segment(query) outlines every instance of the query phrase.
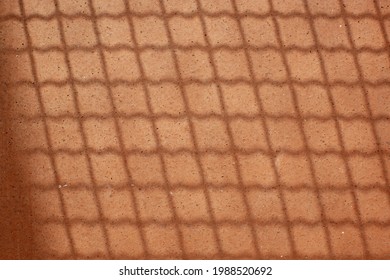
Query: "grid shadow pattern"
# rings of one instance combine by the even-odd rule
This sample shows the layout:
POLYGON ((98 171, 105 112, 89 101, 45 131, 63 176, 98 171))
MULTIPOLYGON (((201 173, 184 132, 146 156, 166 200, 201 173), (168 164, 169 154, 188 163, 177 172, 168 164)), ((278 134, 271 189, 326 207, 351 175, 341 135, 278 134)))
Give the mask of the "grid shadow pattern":
POLYGON ((22 229, 31 232, 31 245, 15 258, 96 259, 183 259, 194 258, 259 259, 334 259, 339 258, 388 259, 390 255, 390 48, 390 6, 388 1, 360 1, 198 0, 179 1, 169 0, 52 0, 36 1, 5 1, 0 17, 0 29, 5 38, 0 45, 2 104, 2 119, 12 131, 8 137, 17 176, 18 193, 26 207, 18 214, 31 216, 22 229))

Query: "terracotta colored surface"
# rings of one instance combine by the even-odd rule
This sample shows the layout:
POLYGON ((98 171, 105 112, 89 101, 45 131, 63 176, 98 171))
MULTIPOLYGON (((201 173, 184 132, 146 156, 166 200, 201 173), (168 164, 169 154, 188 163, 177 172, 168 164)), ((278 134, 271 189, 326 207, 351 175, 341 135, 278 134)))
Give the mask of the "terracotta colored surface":
POLYGON ((370 0, 217 0, 2 0, 0 4, 1 137, 0 164, 0 259, 125 258, 273 258, 280 259, 353 258, 390 259, 390 0, 370 0))

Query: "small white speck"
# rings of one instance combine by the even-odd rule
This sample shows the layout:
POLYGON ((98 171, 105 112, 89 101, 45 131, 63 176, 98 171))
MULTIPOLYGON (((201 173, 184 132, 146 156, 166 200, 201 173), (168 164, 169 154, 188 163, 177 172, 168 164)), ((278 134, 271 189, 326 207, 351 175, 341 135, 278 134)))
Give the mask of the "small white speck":
POLYGON ((339 26, 342 27, 342 25, 339 26))
POLYGON ((58 188, 61 188, 63 186, 59 185, 58 184, 58 188))
POLYGON ((344 231, 341 233, 344 234, 344 231))
POLYGON ((174 192, 170 191, 170 195, 173 195, 173 193, 174 192))

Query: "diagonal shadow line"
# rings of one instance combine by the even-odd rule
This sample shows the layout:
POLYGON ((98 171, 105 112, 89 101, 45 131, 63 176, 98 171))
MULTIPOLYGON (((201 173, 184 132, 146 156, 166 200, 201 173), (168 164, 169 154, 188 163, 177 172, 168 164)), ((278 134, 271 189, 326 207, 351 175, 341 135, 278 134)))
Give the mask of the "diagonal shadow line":
MULTIPOLYGON (((386 32, 386 28, 384 24, 385 20, 385 16, 382 13, 379 5, 378 0, 374 0, 375 9, 377 14, 379 18, 379 23, 381 28, 381 32, 386 45, 385 50, 387 47, 387 52, 390 63, 390 41, 388 33, 386 32)), ((384 173, 386 185, 389 186, 390 184, 389 180, 390 176, 390 175, 386 168, 385 163, 381 158, 382 164, 382 166, 384 173)), ((368 104, 369 108, 370 117, 373 127, 376 121, 376 116, 374 119, 370 105, 371 104, 368 104)), ((383 154, 385 150, 383 149, 382 148, 380 144, 379 137, 375 140, 379 143, 379 148, 382 153, 383 154)), ((389 193, 389 205, 390 203, 390 191, 388 191, 389 193)), ((368 102, 368 98, 366 96, 366 102, 368 102)), ((376 131, 374 126, 374 131, 376 131)))
MULTIPOLYGON (((207 212, 210 216, 214 239, 216 243, 219 257, 223 255, 222 243, 218 231, 216 215, 212 205, 210 192, 207 186, 205 176, 205 172, 201 160, 201 156, 198 141, 197 142, 193 118, 190 108, 186 88, 182 81, 182 75, 180 70, 178 58, 176 53, 173 47, 174 43, 172 34, 167 17, 163 17, 164 23, 164 27, 166 31, 168 38, 168 44, 175 67, 176 74, 178 78, 179 85, 181 97, 183 101, 185 110, 189 125, 189 130, 194 147, 195 151, 195 155, 194 156, 198 170, 199 170, 201 178, 201 184, 203 187, 203 194, 204 194, 207 206, 207 212)), ((165 6, 162 0, 160 0, 159 3, 163 15, 166 15, 167 13, 165 6)))
MULTIPOLYGON (((283 42, 281 35, 280 27, 277 20, 276 16, 274 14, 274 9, 273 0, 268 0, 273 23, 275 28, 275 31, 278 43, 281 48, 282 49, 280 53, 285 69, 287 77, 288 86, 291 92, 296 114, 299 118, 299 130, 304 142, 304 149, 306 152, 309 148, 307 137, 304 128, 303 120, 298 104, 297 94, 295 88, 294 84, 292 82, 292 76, 290 67, 287 59, 287 55, 284 49, 283 42)), ((322 200, 322 195, 319 189, 319 184, 316 176, 315 175, 314 161, 311 154, 307 154, 310 170, 312 181, 314 185, 314 189, 316 193, 318 199, 317 200, 321 218, 326 237, 326 243, 329 256, 333 259, 335 258, 331 244, 330 230, 329 229, 322 200)))
MULTIPOLYGON (((70 85, 71 90, 78 122, 78 125, 81 136, 83 149, 84 149, 86 160, 87 158, 88 173, 90 177, 92 184, 93 196, 96 206, 98 215, 100 221, 103 221, 99 225, 102 230, 106 248, 108 256, 112 259, 112 251, 108 234, 107 226, 104 224, 103 219, 104 215, 102 209, 102 204, 101 202, 95 186, 97 185, 95 174, 93 170, 92 160, 90 155, 87 150, 88 146, 88 141, 85 133, 84 124, 81 118, 81 114, 77 89, 75 83, 73 82, 74 78, 73 69, 71 65, 64 32, 63 22, 61 18, 58 13, 56 19, 59 27, 59 31, 62 45, 64 50, 63 54, 64 54, 70 85)), ((54 0, 55 8, 56 12, 59 13, 58 1, 54 0)))
MULTIPOLYGON (((337 136, 338 144, 341 149, 341 155, 346 172, 347 177, 350 188, 350 193, 352 197, 353 203, 353 209, 356 214, 357 218, 357 225, 359 229, 360 240, 362 241, 364 257, 365 259, 369 257, 369 252, 367 244, 367 238, 362 222, 362 216, 359 207, 358 203, 357 194, 354 187, 352 173, 350 167, 348 163, 348 155, 346 151, 345 144, 343 139, 341 126, 340 121, 337 117, 337 112, 335 106, 335 102, 332 96, 328 74, 325 67, 324 58, 320 49, 316 53, 320 63, 321 73, 325 83, 329 85, 325 88, 326 90, 328 100, 331 105, 333 120, 335 124, 337 132, 337 136)), ((308 14, 308 19, 311 31, 314 41, 316 47, 319 47, 319 35, 316 31, 312 15, 307 0, 304 0, 305 9, 308 14)))
POLYGON ((128 181, 129 186, 127 186, 126 190, 129 190, 130 194, 131 201, 134 206, 134 210, 136 222, 138 230, 142 244, 142 248, 144 252, 145 257, 148 257, 149 255, 144 229, 142 225, 141 218, 138 201, 137 201, 132 182, 132 175, 129 166, 127 156, 123 151, 125 150, 125 146, 117 114, 117 109, 113 98, 113 94, 112 89, 109 85, 110 79, 107 71, 107 67, 102 45, 100 35, 97 24, 97 18, 95 9, 92 2, 90 0, 88 3, 89 9, 91 13, 91 20, 93 25, 94 33, 97 43, 97 47, 104 77, 104 86, 108 93, 110 105, 112 110, 111 118, 114 120, 115 129, 119 145, 120 152, 120 156, 128 181))
MULTIPOLYGON (((348 13, 346 12, 344 4, 342 0, 338 0, 341 11, 342 17, 347 30, 347 35, 349 43, 352 48, 352 52, 354 64, 358 74, 359 85, 363 93, 365 106, 370 120, 370 124, 372 135, 374 135, 375 143, 378 148, 378 154, 380 161, 381 169, 384 179, 386 186, 390 186, 389 175, 386 165, 383 150, 381 144, 373 118, 373 114, 368 96, 368 92, 364 78, 363 72, 358 58, 358 54, 355 43, 352 36, 351 26, 348 20, 348 13)), ((390 187, 387 192, 387 199, 390 207, 390 187)), ((386 35, 384 38, 385 42, 388 43, 388 39, 386 35)), ((386 47, 389 48, 389 45, 386 47)))
MULTIPOLYGON (((148 81, 146 77, 145 70, 142 63, 141 54, 134 29, 133 16, 127 1, 124 1, 125 8, 127 20, 131 37, 134 44, 135 54, 141 77, 143 81, 142 83, 143 91, 145 95, 145 98, 148 112, 152 117, 151 121, 154 138, 157 144, 157 149, 160 150, 163 148, 160 138, 157 132, 156 118, 154 114, 150 98, 150 94, 148 86, 148 81)), ((184 244, 184 239, 182 231, 178 223, 179 219, 178 215, 176 212, 173 199, 170 194, 171 186, 167 173, 167 169, 165 160, 163 152, 158 152, 160 164, 162 168, 163 178, 165 183, 164 186, 168 199, 168 201, 171 211, 173 217, 175 230, 178 238, 178 241, 181 252, 181 258, 187 258, 187 255, 184 244)))
MULTIPOLYGON (((387 49, 387 51, 389 59, 390 61, 390 41, 389 36, 386 31, 385 22, 385 17, 382 13, 379 5, 378 0, 373 0, 375 8, 376 13, 378 18, 378 21, 380 25, 381 31, 385 44, 384 50, 385 49, 387 49)), ((356 50, 360 51, 359 49, 356 50)), ((383 53, 383 50, 382 51, 383 53)))
MULTIPOLYGON (((38 76, 36 62, 33 54, 32 47, 32 40, 29 31, 26 18, 26 13, 24 4, 23 0, 19 0, 18 3, 20 12, 22 16, 23 23, 23 27, 28 48, 28 53, 32 71, 33 79, 33 86, 37 96, 39 104, 39 108, 41 112, 42 116, 45 116, 46 113, 44 104, 42 98, 42 94, 38 76)), ((75 242, 72 236, 70 229, 70 224, 67 209, 66 209, 64 196, 59 189, 56 188, 57 193, 60 201, 60 208, 63 216, 65 227, 66 236, 68 240, 69 245, 72 256, 74 256, 76 251, 75 248, 75 242)), ((60 178, 58 172, 56 161, 54 155, 50 155, 50 163, 53 173, 55 180, 56 185, 61 184, 60 178)), ((49 133, 47 118, 43 117, 44 130, 46 140, 49 150, 53 150, 53 143, 49 133)))
POLYGON ((253 215, 250 208, 240 169, 239 160, 237 155, 236 146, 234 142, 233 135, 231 128, 226 117, 228 115, 227 113, 226 106, 222 91, 221 84, 218 79, 218 73, 212 48, 207 32, 203 9, 200 1, 196 0, 197 9, 199 10, 199 16, 205 40, 208 47, 208 55, 210 59, 210 63, 212 70, 213 75, 216 80, 216 85, 218 94, 218 98, 221 105, 224 122, 228 136, 231 149, 232 149, 233 153, 234 166, 236 171, 237 177, 239 184, 244 187, 240 190, 241 196, 243 200, 248 221, 248 225, 250 229, 252 241, 255 251, 258 257, 261 257, 260 244, 259 246, 256 231, 253 222, 253 215))
MULTIPOLYGON (((258 85, 255 81, 255 76, 253 64, 248 49, 244 47, 244 51, 248 67, 249 73, 251 80, 257 106, 261 115, 260 116, 263 129, 265 133, 265 137, 267 144, 268 153, 272 159, 271 161, 272 165, 272 168, 276 182, 278 194, 278 196, 281 202, 285 221, 287 230, 289 243, 291 247, 291 252, 293 256, 297 256, 297 251, 295 241, 293 237, 292 231, 292 227, 287 209, 287 204, 286 200, 280 179, 281 177, 277 168, 276 163, 276 155, 275 151, 272 146, 272 143, 270 137, 268 124, 264 112, 265 112, 262 100, 259 96, 260 92, 258 85)), ((247 40, 243 29, 242 22, 239 18, 236 19, 242 41, 245 47, 247 44, 247 40)), ((230 0, 235 14, 239 15, 237 4, 234 0, 230 0)))

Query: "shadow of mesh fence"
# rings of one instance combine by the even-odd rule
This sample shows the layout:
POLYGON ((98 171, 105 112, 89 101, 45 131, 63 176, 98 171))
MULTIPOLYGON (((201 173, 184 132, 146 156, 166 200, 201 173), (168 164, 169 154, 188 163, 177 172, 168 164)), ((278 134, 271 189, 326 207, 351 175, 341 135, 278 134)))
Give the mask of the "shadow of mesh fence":
POLYGON ((15 1, 7 0, 0 4, 0 55, 4 178, 0 193, 4 216, 1 243, 10 253, 3 258, 104 258, 114 259, 217 258, 238 259, 389 258, 390 254, 390 64, 390 1, 249 0, 189 1, 161 0, 67 0, 15 1))

